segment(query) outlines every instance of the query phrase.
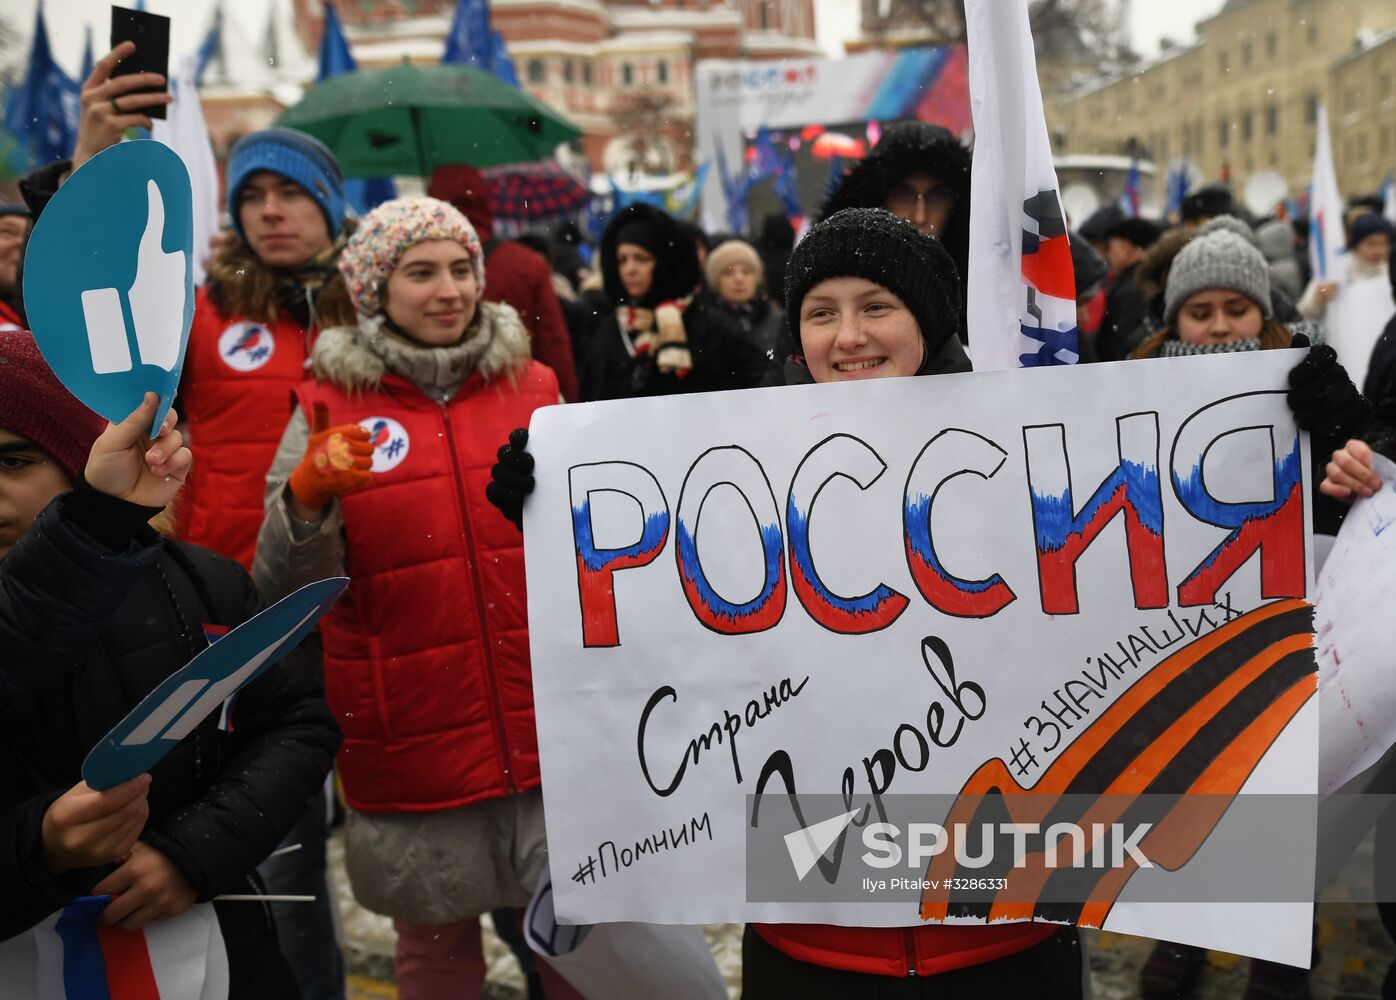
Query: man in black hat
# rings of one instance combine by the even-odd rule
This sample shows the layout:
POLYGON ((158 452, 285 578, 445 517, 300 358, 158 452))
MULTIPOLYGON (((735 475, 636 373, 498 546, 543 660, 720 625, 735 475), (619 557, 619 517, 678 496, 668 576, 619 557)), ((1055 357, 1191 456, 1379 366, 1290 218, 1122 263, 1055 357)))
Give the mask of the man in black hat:
MULTIPOLYGON (((961 301, 966 297, 969 248, 971 154, 947 128, 919 121, 905 121, 889 126, 869 155, 849 169, 827 200, 820 214, 821 221, 846 208, 881 208, 914 224, 920 231, 939 240, 950 255, 959 275, 961 301)), ((960 329, 965 329, 962 315, 960 329)))
POLYGON ((1216 182, 1199 189, 1185 197, 1182 203, 1180 213, 1182 225, 1196 228, 1213 218, 1222 215, 1238 215, 1230 186, 1224 182, 1216 182))
POLYGON ((1105 235, 1105 257, 1112 275, 1106 287, 1106 307, 1097 338, 1097 352, 1101 361, 1123 360, 1143 337, 1147 303, 1135 280, 1140 263, 1161 234, 1159 226, 1148 220, 1140 218, 1123 218, 1108 229, 1105 235))

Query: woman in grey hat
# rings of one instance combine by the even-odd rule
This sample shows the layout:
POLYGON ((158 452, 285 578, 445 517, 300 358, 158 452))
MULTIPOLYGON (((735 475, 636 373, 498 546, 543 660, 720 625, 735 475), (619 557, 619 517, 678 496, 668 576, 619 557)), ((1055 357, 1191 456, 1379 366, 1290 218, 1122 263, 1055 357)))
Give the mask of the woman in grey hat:
MULTIPOLYGON (((1276 321, 1272 306, 1269 265, 1260 250, 1228 226, 1205 229, 1178 252, 1170 268, 1164 293, 1164 326, 1135 350, 1133 358, 1178 357, 1309 346, 1322 339, 1322 327, 1308 320, 1287 324, 1276 321)), ((1351 382, 1331 346, 1311 346, 1308 357, 1291 371, 1288 401, 1299 427, 1313 433, 1314 484, 1322 480, 1329 455, 1367 428, 1372 410, 1351 382)), ((1201 979, 1207 962, 1204 949, 1163 942, 1156 946, 1142 973, 1141 994, 1146 1000, 1184 995, 1201 979)), ((1251 978, 1256 987, 1287 989, 1302 987, 1308 972, 1257 960, 1252 963, 1251 978)), ((1315 532, 1335 534, 1343 512, 1341 504, 1315 490, 1313 509, 1315 532)))

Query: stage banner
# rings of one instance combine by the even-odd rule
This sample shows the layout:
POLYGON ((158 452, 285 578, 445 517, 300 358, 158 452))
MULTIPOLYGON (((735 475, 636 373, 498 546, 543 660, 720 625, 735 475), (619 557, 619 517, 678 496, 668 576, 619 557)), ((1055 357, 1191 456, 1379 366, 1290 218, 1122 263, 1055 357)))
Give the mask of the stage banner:
POLYGON ((1258 353, 777 388, 546 408, 535 413, 529 441, 539 484, 525 507, 530 639, 556 916, 565 923, 760 921, 894 927, 1021 918, 1080 923, 1307 966, 1310 954, 1318 719, 1310 594, 1309 446, 1285 406, 1286 378, 1300 351, 1258 353))
MULTIPOLYGON (((809 126, 847 126, 912 118, 943 125, 958 135, 967 135, 970 128, 966 48, 962 46, 921 47, 890 51, 869 51, 842 58, 783 59, 778 62, 742 60, 703 60, 695 68, 695 136, 699 162, 717 164, 704 183, 702 224, 711 232, 728 229, 727 190, 744 171, 748 145, 760 129, 777 130, 809 145, 820 131, 809 126)), ((871 137, 858 137, 858 157, 873 143, 871 137)), ((823 175, 830 171, 829 156, 821 152, 823 175)), ((811 212, 819 205, 805 206, 811 212)))

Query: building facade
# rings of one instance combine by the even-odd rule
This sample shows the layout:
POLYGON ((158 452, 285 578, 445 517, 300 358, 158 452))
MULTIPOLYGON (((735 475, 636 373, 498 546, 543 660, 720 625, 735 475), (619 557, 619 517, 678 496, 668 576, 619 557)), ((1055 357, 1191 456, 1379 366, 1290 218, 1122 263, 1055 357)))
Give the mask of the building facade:
POLYGON ((1227 0, 1219 13, 1197 25, 1198 41, 1190 47, 1167 50, 1151 65, 1046 102, 1055 153, 1139 154, 1161 164, 1175 158, 1188 157, 1207 180, 1230 179, 1240 192, 1251 176, 1270 170, 1283 179, 1291 196, 1303 192, 1310 180, 1319 106, 1328 107, 1340 187, 1346 195, 1370 190, 1396 162, 1389 135, 1386 155, 1380 153, 1380 129, 1373 110, 1381 101, 1382 73, 1392 80, 1393 45, 1370 46, 1372 36, 1396 26, 1396 4, 1390 0, 1227 0))
POLYGON ((1330 113, 1335 162, 1341 181, 1346 181, 1345 192, 1375 192, 1396 168, 1396 28, 1378 35, 1365 37, 1361 46, 1334 62, 1331 73, 1332 106, 1330 113))
MULTIPOLYGON (((782 59, 820 55, 815 39, 814 0, 490 0, 492 26, 503 35, 523 87, 535 97, 565 113, 584 132, 579 151, 593 169, 614 172, 667 172, 691 166, 694 107, 693 68, 697 60, 711 58, 782 59)), ((357 0, 336 7, 360 67, 394 64, 405 58, 425 65, 439 60, 457 0, 357 0)), ((311 52, 317 48, 324 13, 319 0, 294 0, 294 19, 303 46, 311 52)))

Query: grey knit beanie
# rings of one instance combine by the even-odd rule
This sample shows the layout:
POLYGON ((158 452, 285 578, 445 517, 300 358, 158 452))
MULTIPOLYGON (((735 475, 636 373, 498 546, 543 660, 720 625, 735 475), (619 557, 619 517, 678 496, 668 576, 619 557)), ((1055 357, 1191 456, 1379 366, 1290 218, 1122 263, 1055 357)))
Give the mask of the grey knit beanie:
POLYGON ((1219 229, 1193 238, 1177 255, 1169 272, 1165 294, 1164 323, 1172 324, 1184 303, 1195 293, 1211 289, 1233 290, 1249 297, 1259 306, 1265 319, 1272 319, 1269 267, 1261 251, 1229 229, 1219 229))
POLYGON ((1255 229, 1243 220, 1234 215, 1227 214, 1214 217, 1202 225, 1198 230, 1198 235, 1205 235, 1219 231, 1229 231, 1241 237, 1254 246, 1259 247, 1259 240, 1255 229))

